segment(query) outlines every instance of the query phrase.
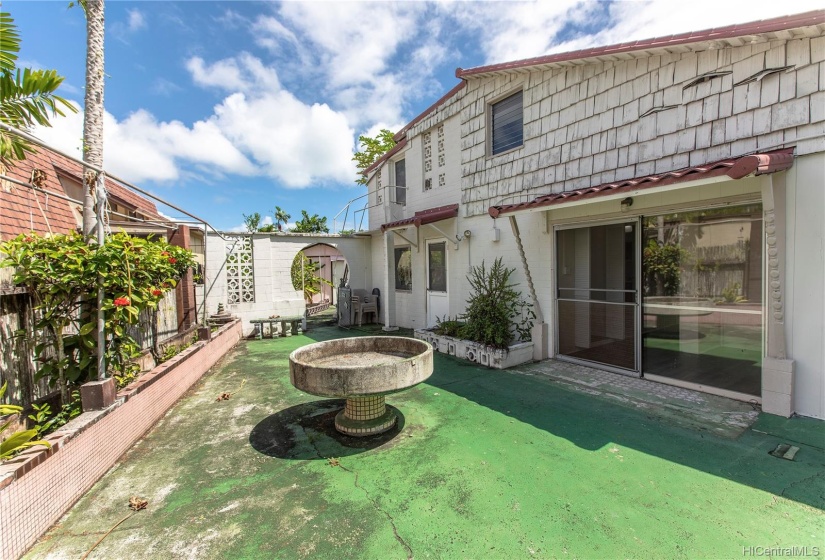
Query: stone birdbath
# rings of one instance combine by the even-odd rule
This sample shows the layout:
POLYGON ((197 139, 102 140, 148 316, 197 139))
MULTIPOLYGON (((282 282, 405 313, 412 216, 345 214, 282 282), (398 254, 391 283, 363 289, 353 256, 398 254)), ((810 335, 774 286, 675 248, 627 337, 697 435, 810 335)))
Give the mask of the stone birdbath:
POLYGON ((385 404, 385 396, 411 387, 427 379, 433 371, 433 350, 429 344, 420 340, 402 337, 377 337, 346 338, 314 343, 295 350, 290 356, 290 380, 295 388, 316 396, 347 399, 345 408, 336 415, 335 424, 337 430, 346 435, 360 437, 383 433, 393 428, 397 422, 396 409, 385 404))

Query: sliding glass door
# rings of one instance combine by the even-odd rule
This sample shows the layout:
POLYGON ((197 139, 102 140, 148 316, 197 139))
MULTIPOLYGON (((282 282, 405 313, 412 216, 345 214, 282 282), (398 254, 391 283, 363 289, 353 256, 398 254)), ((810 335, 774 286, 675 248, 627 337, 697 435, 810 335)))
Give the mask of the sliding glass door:
POLYGON ((650 374, 702 386, 751 395, 761 395, 762 319, 762 209, 759 204, 644 217, 642 234, 643 334, 643 372, 650 374))
POLYGON ((559 356, 596 363, 635 375, 639 373, 638 338, 637 233, 637 221, 557 230, 556 241, 557 271, 557 347, 559 356))

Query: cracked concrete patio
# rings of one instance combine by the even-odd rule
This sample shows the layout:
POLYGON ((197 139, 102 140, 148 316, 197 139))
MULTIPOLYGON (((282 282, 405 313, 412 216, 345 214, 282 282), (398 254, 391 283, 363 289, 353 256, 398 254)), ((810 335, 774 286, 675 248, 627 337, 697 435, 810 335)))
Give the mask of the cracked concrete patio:
POLYGON ((344 401, 319 399, 296 391, 289 383, 288 354, 308 342, 355 334, 326 326, 304 335, 281 339, 243 342, 220 363, 29 552, 28 558, 79 558, 128 513, 128 499, 134 495, 148 499, 149 506, 123 522, 97 546, 88 558, 619 558, 742 558, 745 547, 816 547, 825 551, 825 438, 821 421, 760 416, 750 405, 553 361, 502 371, 489 370, 437 354, 434 375, 425 383, 387 399, 403 413, 399 430, 365 441, 336 434, 331 420, 344 401), (767 453, 782 441, 802 448, 794 462, 775 458, 767 453), (223 392, 236 392, 226 401, 215 400, 223 392))

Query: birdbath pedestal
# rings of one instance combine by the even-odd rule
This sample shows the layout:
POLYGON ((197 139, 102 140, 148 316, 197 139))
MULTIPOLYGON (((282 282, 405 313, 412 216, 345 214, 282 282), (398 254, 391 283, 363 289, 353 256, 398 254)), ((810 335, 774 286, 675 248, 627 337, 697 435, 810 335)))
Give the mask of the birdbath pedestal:
POLYGON ((383 433, 393 428, 397 422, 396 410, 385 403, 385 395, 401 391, 424 381, 431 375, 433 368, 433 350, 429 344, 420 340, 402 337, 378 337, 345 338, 315 343, 295 350, 290 356, 290 382, 298 389, 317 396, 346 399, 345 407, 335 418, 335 428, 345 435, 360 437, 383 433))

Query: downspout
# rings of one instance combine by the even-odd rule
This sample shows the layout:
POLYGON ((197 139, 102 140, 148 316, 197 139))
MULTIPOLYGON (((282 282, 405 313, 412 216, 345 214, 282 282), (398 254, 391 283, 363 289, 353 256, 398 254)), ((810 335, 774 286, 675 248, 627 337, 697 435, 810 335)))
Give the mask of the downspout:
POLYGON ((531 331, 531 336, 533 343, 533 360, 543 360, 549 357, 548 346, 548 326, 544 319, 542 310, 538 300, 533 281, 529 268, 515 215, 510 215, 509 220, 517 245, 528 287, 529 294, 533 305, 536 316, 536 321, 531 331))
POLYGON ((537 322, 542 324, 544 321, 543 314, 537 297, 522 242, 516 218, 513 214, 509 216, 510 225, 516 240, 517 246, 522 263, 523 268, 527 281, 529 293, 535 310, 537 322))

